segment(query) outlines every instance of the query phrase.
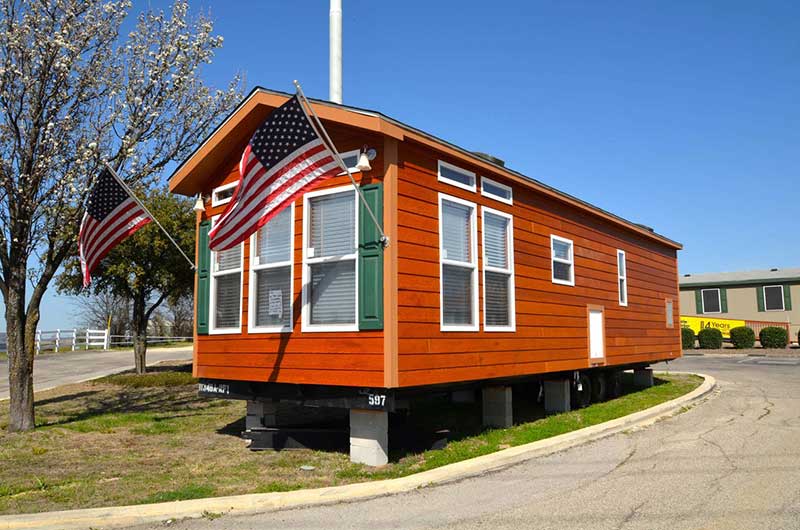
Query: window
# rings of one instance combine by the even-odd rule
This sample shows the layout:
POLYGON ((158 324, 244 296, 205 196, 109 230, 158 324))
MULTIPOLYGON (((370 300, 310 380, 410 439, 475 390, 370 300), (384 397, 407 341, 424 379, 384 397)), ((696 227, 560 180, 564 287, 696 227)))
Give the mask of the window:
POLYGON ((784 295, 783 286, 778 285, 776 286, 767 286, 763 287, 764 293, 764 307, 766 311, 785 311, 784 302, 784 295))
POLYGON ((513 204, 512 189, 511 187, 497 182, 485 177, 481 177, 481 194, 486 196, 508 204, 513 204))
MULTIPOLYGON (((211 253, 212 258, 210 314, 210 333, 240 333, 241 310, 242 298, 241 294, 242 282, 243 243, 227 250, 211 253)), ((212 226, 217 221, 218 216, 212 219, 212 226)))
POLYGON ((478 331, 478 300, 476 271, 477 267, 476 220, 475 204, 440 193, 439 198, 440 241, 440 304, 441 310, 440 319, 442 331, 478 331))
POLYGON ((515 319, 514 310, 515 300, 513 270, 513 235, 512 216, 483 206, 482 210, 483 222, 483 275, 484 327, 485 331, 515 331, 515 319))
POLYGON ((212 192, 212 207, 214 207, 229 203, 240 181, 236 181, 216 188, 212 192))
POLYGON ((574 286, 574 259, 573 244, 572 240, 559 237, 551 234, 552 280, 553 283, 574 286))
POLYGON ((291 331, 292 307, 292 294, 293 230, 294 208, 293 203, 274 217, 253 235, 251 241, 250 292, 250 306, 248 324, 250 332, 270 332, 291 331))
POLYGON ((622 250, 617 250, 618 278, 618 295, 619 305, 624 306, 628 306, 627 291, 626 253, 622 250))
POLYGON ((702 289, 701 293, 703 314, 721 313, 721 306, 720 289, 702 289))
POLYGON ((304 203, 304 223, 303 316, 303 330, 308 331, 357 331, 357 325, 357 228, 358 224, 355 192, 351 186, 305 194, 304 203))
MULTIPOLYGON (((340 154, 342 160, 350 172, 356 172, 360 171, 355 167, 357 166, 360 154, 360 150, 353 150, 340 154)), ((345 175, 344 171, 340 174, 345 175)))
POLYGON ((442 161, 438 161, 438 180, 470 191, 476 191, 476 177, 475 173, 462 169, 442 161))
POLYGON ((674 304, 672 299, 666 299, 665 304, 666 328, 674 328, 674 304))

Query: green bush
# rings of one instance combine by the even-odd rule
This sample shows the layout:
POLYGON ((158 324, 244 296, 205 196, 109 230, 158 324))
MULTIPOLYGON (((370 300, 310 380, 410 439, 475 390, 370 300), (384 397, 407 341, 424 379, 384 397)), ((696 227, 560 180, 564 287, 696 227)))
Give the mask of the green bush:
POLYGON ((781 349, 786 348, 788 341, 788 333, 785 328, 769 326, 771 327, 766 327, 761 330, 759 336, 759 340, 763 348, 772 348, 781 349))
POLYGON ((689 328, 681 328, 682 348, 684 350, 689 350, 694 349, 695 341, 695 336, 693 330, 689 328))
POLYGON ((738 349, 748 349, 754 347, 756 338, 752 328, 745 326, 741 326, 730 329, 730 335, 731 341, 734 347, 738 349))
POLYGON ((699 347, 702 349, 721 349, 723 340, 722 333, 719 329, 707 328, 701 330, 698 334, 699 347))

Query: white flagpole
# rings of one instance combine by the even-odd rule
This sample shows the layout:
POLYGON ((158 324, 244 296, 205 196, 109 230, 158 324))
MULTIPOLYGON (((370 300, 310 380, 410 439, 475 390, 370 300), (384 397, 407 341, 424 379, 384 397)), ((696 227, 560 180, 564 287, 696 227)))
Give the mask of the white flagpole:
POLYGON ((192 270, 196 269, 194 262, 189 258, 177 243, 156 218, 144 205, 110 165, 103 159, 103 163, 112 175, 128 194, 150 217, 163 232, 170 241, 187 261, 189 263, 192 270))
POLYGON ((297 89, 298 95, 302 98, 301 106, 315 131, 324 141, 333 153, 336 160, 340 166, 349 177, 360 199, 369 215, 381 234, 381 243, 383 247, 389 246, 389 239, 384 232, 381 224, 378 220, 365 198, 360 188, 355 181, 351 173, 344 162, 315 112, 311 104, 306 98, 298 81, 296 79, 294 83, 297 89), (314 118, 314 120, 311 119, 305 109, 306 105, 314 118), (314 123, 316 119, 319 129, 314 123))

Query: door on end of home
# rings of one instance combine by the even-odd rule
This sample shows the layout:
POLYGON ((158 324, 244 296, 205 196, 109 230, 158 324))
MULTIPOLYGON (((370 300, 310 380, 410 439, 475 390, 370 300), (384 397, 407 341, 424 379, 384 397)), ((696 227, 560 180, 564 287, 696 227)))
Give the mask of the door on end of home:
POLYGON ((603 359, 605 356, 603 310, 601 309, 589 309, 589 349, 590 359, 603 359))

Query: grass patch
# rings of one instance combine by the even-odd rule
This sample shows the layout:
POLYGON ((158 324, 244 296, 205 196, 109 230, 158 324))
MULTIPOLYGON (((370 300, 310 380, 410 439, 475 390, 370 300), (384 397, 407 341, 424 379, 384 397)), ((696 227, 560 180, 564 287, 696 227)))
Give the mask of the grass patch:
MULTIPOLYGON (((533 395, 527 395, 524 388, 514 391, 514 415, 521 423, 509 429, 482 429, 480 404, 453 404, 444 397, 412 402, 412 414, 398 425, 393 417, 391 440, 400 442, 391 450, 390 464, 378 470, 350 463, 346 448, 329 452, 307 450, 250 452, 239 435, 244 428, 244 402, 200 398, 188 366, 160 366, 145 376, 123 374, 36 394, 37 429, 31 433, 6 433, 8 402, 0 402, 0 514, 7 514, 168 501, 237 494, 289 491, 403 476, 592 425, 661 403, 690 391, 700 383, 700 378, 682 375, 660 376, 656 387, 636 392, 631 387, 623 398, 565 414, 545 418, 533 395), (441 450, 425 450, 444 435, 448 439, 441 450), (313 470, 302 470, 300 466, 312 466, 313 470)), ((346 414, 333 422, 346 429, 346 414)))

